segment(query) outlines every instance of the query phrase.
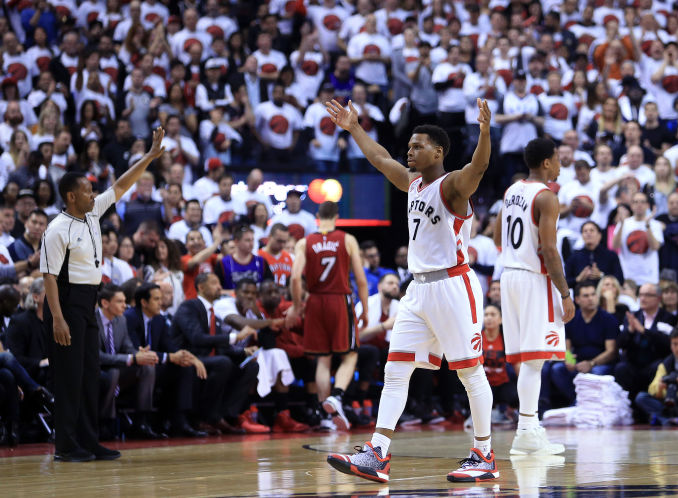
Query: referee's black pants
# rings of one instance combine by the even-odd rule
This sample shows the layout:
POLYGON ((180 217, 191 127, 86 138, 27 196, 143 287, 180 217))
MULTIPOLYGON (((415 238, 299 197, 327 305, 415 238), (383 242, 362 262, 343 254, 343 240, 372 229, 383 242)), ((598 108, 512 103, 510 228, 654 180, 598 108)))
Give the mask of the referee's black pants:
POLYGON ((60 305, 64 318, 70 329, 71 341, 70 346, 62 346, 55 343, 53 331, 53 318, 46 299, 44 303, 44 322, 49 336, 49 364, 53 372, 55 404, 54 424, 55 428, 55 451, 61 453, 70 452, 80 448, 93 451, 98 443, 98 407, 100 366, 99 361, 99 331, 95 316, 95 308, 98 286, 58 283, 60 305))

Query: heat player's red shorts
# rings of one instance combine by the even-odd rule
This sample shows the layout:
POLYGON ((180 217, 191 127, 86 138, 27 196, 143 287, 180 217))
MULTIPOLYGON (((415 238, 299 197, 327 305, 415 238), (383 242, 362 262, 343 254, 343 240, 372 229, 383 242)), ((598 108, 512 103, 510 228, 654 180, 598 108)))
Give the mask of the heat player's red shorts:
POLYGON ((316 355, 341 354, 356 350, 358 346, 358 338, 356 333, 355 316, 350 295, 334 294, 311 294, 308 298, 304 320, 304 349, 307 354, 316 355))

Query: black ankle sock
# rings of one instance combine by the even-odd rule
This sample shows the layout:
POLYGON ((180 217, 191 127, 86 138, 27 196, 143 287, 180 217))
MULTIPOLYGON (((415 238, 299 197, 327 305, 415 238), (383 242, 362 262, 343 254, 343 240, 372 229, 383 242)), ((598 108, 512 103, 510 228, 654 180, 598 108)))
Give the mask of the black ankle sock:
POLYGON ((344 391, 343 389, 334 387, 331 391, 331 396, 333 396, 337 398, 341 401, 343 399, 344 391))
POLYGON ((284 393, 273 391, 272 395, 274 403, 276 414, 286 410, 288 407, 288 393, 284 393))

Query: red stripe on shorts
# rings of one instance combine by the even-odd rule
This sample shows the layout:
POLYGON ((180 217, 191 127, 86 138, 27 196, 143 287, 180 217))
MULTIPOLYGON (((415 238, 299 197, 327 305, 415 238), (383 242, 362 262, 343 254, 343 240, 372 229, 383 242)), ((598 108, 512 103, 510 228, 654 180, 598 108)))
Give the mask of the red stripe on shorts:
POLYGON ((476 307, 475 298, 474 298, 470 282, 468 275, 466 273, 462 274, 462 275, 466 288, 469 300, 472 318, 472 322, 477 324, 476 307))
POLYGON ((442 358, 429 353, 428 360, 429 363, 437 367, 440 367, 442 362, 442 358))
POLYGON ((548 319, 550 323, 554 323, 554 309, 552 292, 551 279, 547 275, 546 279, 547 283, 547 292, 548 314, 548 319))
POLYGON ((482 355, 475 358, 471 358, 464 360, 456 361, 452 362, 448 362, 449 368, 454 370, 459 369, 469 368, 474 366, 478 364, 484 364, 484 358, 482 355))
POLYGON ((405 352, 389 352, 387 359, 387 361, 415 361, 415 353, 405 352))
POLYGON ((531 351, 528 352, 506 355, 506 361, 510 363, 514 363, 527 361, 532 360, 553 360, 551 359, 564 360, 565 358, 565 352, 561 351, 531 351))

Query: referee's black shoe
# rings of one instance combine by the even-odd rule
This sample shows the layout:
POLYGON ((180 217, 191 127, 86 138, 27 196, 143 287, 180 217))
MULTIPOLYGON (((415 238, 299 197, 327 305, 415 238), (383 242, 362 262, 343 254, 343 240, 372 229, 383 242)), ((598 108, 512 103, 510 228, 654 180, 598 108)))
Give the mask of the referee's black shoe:
POLYGON ((78 448, 70 452, 56 452, 54 455, 54 460, 64 462, 86 462, 94 460, 96 458, 94 454, 82 448, 78 448))
POLYGON ((116 450, 109 449, 99 444, 97 444, 92 451, 97 461, 98 460, 114 460, 121 457, 121 453, 116 450))

